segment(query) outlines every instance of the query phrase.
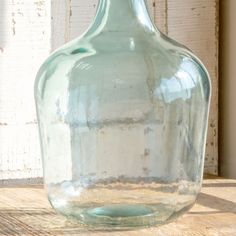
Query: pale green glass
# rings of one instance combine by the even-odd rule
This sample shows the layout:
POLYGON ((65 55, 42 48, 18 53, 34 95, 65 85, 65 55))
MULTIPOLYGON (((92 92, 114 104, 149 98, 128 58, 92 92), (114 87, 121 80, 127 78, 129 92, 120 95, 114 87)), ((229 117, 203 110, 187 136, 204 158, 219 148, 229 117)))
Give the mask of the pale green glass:
POLYGON ((39 70, 35 84, 35 94, 39 124, 43 159, 45 184, 50 202, 57 211, 82 223, 93 229, 127 229, 162 224, 168 222, 187 211, 194 203, 201 186, 203 171, 205 146, 210 94, 210 83, 207 71, 199 60, 186 48, 163 35, 151 22, 144 0, 100 0, 95 20, 88 30, 82 36, 65 45, 50 56, 39 70))

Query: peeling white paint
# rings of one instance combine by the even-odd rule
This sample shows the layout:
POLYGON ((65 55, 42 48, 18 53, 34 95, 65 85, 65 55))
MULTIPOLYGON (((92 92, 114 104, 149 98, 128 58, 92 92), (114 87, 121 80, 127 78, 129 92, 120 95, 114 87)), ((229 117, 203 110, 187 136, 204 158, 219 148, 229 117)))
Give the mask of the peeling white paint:
POLYGON ((26 1, 22 0, 2 0, 0 4, 0 17, 1 21, 0 28, 0 118, 0 179, 8 179, 33 178, 42 176, 41 162, 37 129, 33 90, 34 80, 37 71, 41 63, 48 55, 51 49, 50 40, 51 34, 50 1, 30 0, 26 1))

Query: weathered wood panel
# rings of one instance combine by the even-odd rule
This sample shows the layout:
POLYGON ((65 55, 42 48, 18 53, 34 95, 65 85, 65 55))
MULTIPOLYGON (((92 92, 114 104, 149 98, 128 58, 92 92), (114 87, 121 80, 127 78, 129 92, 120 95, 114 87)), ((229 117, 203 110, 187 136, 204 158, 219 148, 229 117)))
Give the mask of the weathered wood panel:
POLYGON ((68 25, 70 25, 70 0, 51 0, 51 46, 51 50, 53 51, 62 45, 70 40, 69 29, 68 25))
POLYGON ((167 6, 168 0, 155 0, 154 9, 154 21, 155 23, 158 27, 163 33, 168 34, 168 27, 167 22, 168 24, 167 16, 168 18, 167 6))
POLYGON ((35 111, 33 91, 34 78, 38 68, 44 58, 49 55, 50 47, 50 5, 48 1, 38 0, 13 0, 11 1, 5 0, 0 1, 0 179, 34 178, 42 175, 41 162, 35 111))

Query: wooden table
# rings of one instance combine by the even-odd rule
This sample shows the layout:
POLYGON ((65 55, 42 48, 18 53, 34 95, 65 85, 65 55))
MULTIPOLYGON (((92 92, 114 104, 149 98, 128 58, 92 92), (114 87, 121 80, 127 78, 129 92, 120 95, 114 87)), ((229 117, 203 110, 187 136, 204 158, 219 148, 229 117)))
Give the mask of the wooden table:
POLYGON ((179 219, 175 222, 161 227, 147 229, 134 231, 108 232, 89 232, 77 224, 69 222, 63 217, 56 215, 50 206, 46 198, 45 193, 41 186, 36 186, 0 187, 0 235, 9 235, 13 236, 18 235, 36 236, 57 235, 92 235, 99 236, 103 235, 120 236, 143 236, 147 235, 156 236, 209 236, 236 236, 236 180, 216 179, 209 179, 204 181, 203 188, 196 204, 189 213, 179 219))

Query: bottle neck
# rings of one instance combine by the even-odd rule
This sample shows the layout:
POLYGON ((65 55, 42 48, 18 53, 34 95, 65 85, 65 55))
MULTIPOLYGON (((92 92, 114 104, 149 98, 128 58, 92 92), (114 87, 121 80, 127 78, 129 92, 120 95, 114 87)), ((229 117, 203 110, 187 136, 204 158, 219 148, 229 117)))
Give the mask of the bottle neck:
POLYGON ((98 31, 96 30, 103 31, 131 31, 143 28, 149 31, 154 31, 154 27, 150 18, 147 8, 145 0, 100 0, 99 3, 94 23, 92 26, 92 30, 98 31))

